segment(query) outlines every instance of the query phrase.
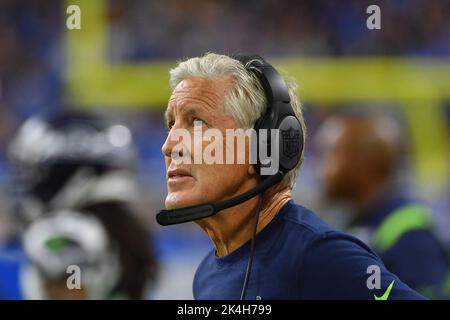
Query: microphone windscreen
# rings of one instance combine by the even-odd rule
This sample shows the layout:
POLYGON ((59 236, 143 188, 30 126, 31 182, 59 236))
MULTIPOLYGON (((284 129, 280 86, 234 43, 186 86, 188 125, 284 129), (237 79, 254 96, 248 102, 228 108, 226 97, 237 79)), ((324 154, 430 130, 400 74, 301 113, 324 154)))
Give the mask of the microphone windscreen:
POLYGON ((201 205, 197 205, 184 208, 175 209, 169 210, 162 210, 157 214, 156 219, 159 224, 164 226, 181 223, 187 222, 208 217, 216 213, 213 204, 203 204, 201 205))

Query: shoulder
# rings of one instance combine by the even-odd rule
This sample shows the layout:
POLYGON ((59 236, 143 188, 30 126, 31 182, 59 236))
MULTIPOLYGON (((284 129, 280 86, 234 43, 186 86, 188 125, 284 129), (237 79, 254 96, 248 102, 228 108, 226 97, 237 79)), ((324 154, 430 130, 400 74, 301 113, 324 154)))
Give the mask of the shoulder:
POLYGON ((290 202, 288 209, 283 216, 285 223, 286 233, 291 233, 296 237, 296 241, 302 241, 304 250, 302 253, 303 260, 307 258, 313 258, 325 261, 336 258, 337 254, 350 254, 354 257, 367 257, 378 260, 379 258, 375 252, 361 240, 338 229, 328 224, 322 220, 312 211, 302 206, 290 202))
POLYGON ((444 247, 429 230, 413 230, 402 235, 398 241, 389 249, 381 254, 381 256, 387 267, 397 274, 408 283, 414 287, 423 287, 437 284, 442 282, 447 275, 449 267, 448 257, 444 247))
POLYGON ((307 245, 305 249, 312 250, 316 250, 323 244, 356 247, 372 255, 376 256, 373 250, 360 240, 328 224, 318 217, 314 212, 309 209, 290 201, 282 210, 281 217, 284 223, 284 232, 289 236, 290 232, 293 237, 307 245))
POLYGON ((403 234, 393 246, 386 251, 386 253, 391 252, 396 252, 397 255, 399 252, 403 252, 406 254, 419 254, 427 256, 435 255, 444 258, 446 253, 446 249, 444 245, 440 243, 440 242, 431 230, 425 229, 418 229, 416 230, 411 230, 403 234))
POLYGON ((285 225, 286 233, 292 234, 292 239, 297 242, 290 246, 292 251, 298 255, 297 266, 297 272, 299 276, 301 296, 308 299, 373 299, 375 293, 381 297, 385 289, 394 281, 391 297, 399 299, 420 299, 421 295, 418 295, 387 270, 381 260, 372 249, 360 240, 333 227, 324 222, 308 209, 290 202, 282 217, 285 225), (367 283, 373 269, 379 270, 380 278, 380 289, 369 289, 367 283), (299 251, 291 248, 302 248, 299 251), (302 245, 300 239, 305 240, 302 245))

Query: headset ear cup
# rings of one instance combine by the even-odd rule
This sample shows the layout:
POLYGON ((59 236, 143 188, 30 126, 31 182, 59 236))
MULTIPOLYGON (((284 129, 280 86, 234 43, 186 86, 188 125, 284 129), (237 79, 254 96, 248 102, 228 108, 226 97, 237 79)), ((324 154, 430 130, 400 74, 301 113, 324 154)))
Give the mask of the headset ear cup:
POLYGON ((279 162, 280 170, 285 174, 289 171, 295 168, 295 167, 299 162, 301 158, 303 147, 304 142, 303 131, 301 125, 299 121, 296 117, 291 115, 287 115, 281 119, 278 126, 279 152, 279 162))
MULTIPOLYGON (((303 131, 300 122, 295 116, 288 114, 281 118, 281 120, 277 121, 278 125, 274 126, 274 116, 271 111, 256 121, 254 128, 257 135, 257 169, 261 172, 261 164, 267 162, 260 158, 260 148, 264 143, 266 146, 266 152, 261 153, 266 154, 271 158, 275 156, 278 157, 278 162, 279 166, 275 172, 281 171, 285 174, 296 167, 295 166, 300 162, 304 142, 303 131), (271 155, 273 143, 278 143, 278 150, 277 154, 271 155), (278 140, 276 141, 272 141, 272 129, 278 130, 276 136, 278 140), (261 129, 267 130, 266 134, 262 135, 261 129)), ((268 176, 266 175, 262 175, 262 179, 268 176)))
MULTIPOLYGON (((256 149, 257 169, 263 179, 268 176, 277 174, 280 171, 284 174, 295 168, 300 161, 303 149, 304 139, 301 125, 290 103, 290 97, 289 90, 284 80, 280 75, 275 68, 258 56, 252 55, 234 55, 232 58, 240 61, 245 68, 256 76, 264 89, 267 100, 267 108, 264 114, 255 122, 254 129, 256 132, 256 148, 252 147, 253 152, 256 149), (272 129, 278 130, 275 135, 278 141, 272 141, 272 129), (278 166, 272 162, 275 156, 277 158, 278 166), (261 152, 261 147, 265 147, 267 152, 261 152), (272 150, 273 146, 278 146, 278 149, 272 150), (267 131, 260 132, 262 128, 267 131), (271 154, 273 150, 277 154, 271 154)), ((255 155, 252 155, 252 159, 255 159, 255 155)))

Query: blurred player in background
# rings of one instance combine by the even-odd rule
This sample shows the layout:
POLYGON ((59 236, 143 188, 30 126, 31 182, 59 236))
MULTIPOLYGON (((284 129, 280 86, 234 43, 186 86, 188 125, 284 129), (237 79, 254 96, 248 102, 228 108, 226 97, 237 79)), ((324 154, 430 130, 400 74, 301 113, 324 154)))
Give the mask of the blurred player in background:
MULTIPOLYGON (((136 152, 130 130, 125 126, 108 122, 89 114, 71 111, 64 111, 45 118, 32 118, 22 126, 10 146, 10 155, 12 175, 11 187, 16 203, 14 214, 19 226, 19 235, 34 221, 52 211, 68 209, 80 211, 85 214, 94 216, 100 221, 111 241, 116 242, 120 265, 120 276, 111 295, 135 299, 143 298, 156 279, 156 262, 154 258, 148 232, 134 211, 138 193, 135 172, 136 152)), ((19 298, 17 292, 9 298, 19 298)))
POLYGON ((29 262, 22 272, 22 282, 24 297, 28 299, 119 299, 125 297, 113 294, 119 281, 120 267, 119 257, 116 244, 112 242, 101 222, 92 215, 66 211, 62 211, 43 216, 30 225, 24 234, 24 249, 29 262))
MULTIPOLYGON (((446 185, 437 197, 438 199, 435 203, 433 209, 433 213, 435 214, 436 224, 436 229, 437 233, 442 240, 446 245, 449 251, 450 249, 450 232, 449 234, 450 226, 450 171, 449 171, 446 185)), ((446 129, 447 153, 450 157, 450 103, 448 103, 444 109, 444 114, 446 121, 446 129)), ((450 279, 448 285, 448 290, 450 293, 450 279)))
POLYGON ((337 114, 326 120, 319 130, 318 140, 323 149, 323 174, 326 197, 332 201, 341 200, 349 203, 353 214, 349 227, 355 234, 373 247, 381 257, 387 268, 410 286, 430 298, 441 298, 448 297, 445 286, 449 268, 448 255, 435 236, 432 230, 431 215, 428 208, 412 197, 403 186, 397 185, 394 178, 402 144, 400 126, 390 117, 361 112, 337 114))

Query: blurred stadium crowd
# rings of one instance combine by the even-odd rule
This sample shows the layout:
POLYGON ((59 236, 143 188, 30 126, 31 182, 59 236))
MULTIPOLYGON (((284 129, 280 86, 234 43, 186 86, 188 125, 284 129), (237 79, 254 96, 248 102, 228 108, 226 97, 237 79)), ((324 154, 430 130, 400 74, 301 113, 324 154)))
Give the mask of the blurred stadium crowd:
MULTIPOLYGON (((445 0, 377 1, 382 8, 383 32, 371 32, 365 26, 365 9, 373 1, 293 1, 259 0, 241 1, 197 0, 141 1, 109 0, 108 5, 108 60, 118 64, 125 61, 174 60, 209 52, 228 53, 239 51, 257 52, 266 57, 343 56, 382 56, 450 58, 450 2, 445 0)), ((148 106, 144 109, 132 110, 126 107, 111 109, 99 105, 94 116, 131 128, 136 150, 136 162, 125 169, 137 174, 133 178, 138 185, 132 209, 122 209, 122 199, 116 199, 120 204, 111 210, 109 200, 69 207, 72 212, 64 212, 68 222, 51 221, 34 227, 50 232, 56 230, 61 234, 74 232, 58 228, 74 219, 79 222, 79 229, 87 225, 101 237, 117 242, 115 250, 106 244, 97 248, 83 247, 83 239, 71 239, 88 252, 109 250, 118 256, 97 262, 111 265, 110 259, 118 259, 123 270, 145 268, 138 281, 121 271, 104 270, 105 277, 122 279, 109 284, 117 290, 101 288, 112 292, 87 297, 176 298, 191 298, 191 283, 194 271, 202 256, 211 246, 209 240, 191 225, 162 230, 154 224, 154 214, 162 206, 165 193, 164 164, 160 149, 166 134, 163 121, 164 106, 148 106), (130 255, 140 255, 141 259, 120 254, 129 245, 140 249, 130 255), (128 217, 121 221, 105 215, 104 210, 128 217), (116 224, 133 225, 128 233, 118 232, 116 224), (141 281, 141 287, 130 289, 127 284, 141 281), (148 233, 145 240, 138 238, 141 232, 148 233), (79 211, 92 213, 80 218, 79 211), (149 250, 142 247, 145 241, 149 250)), ((4 0, 0 2, 0 265, 0 298, 42 298, 33 287, 28 296, 18 292, 20 286, 11 279, 20 279, 20 265, 25 254, 38 265, 47 262, 34 246, 23 249, 23 231, 31 221, 24 226, 17 222, 16 198, 10 194, 17 194, 16 170, 17 159, 11 157, 11 144, 24 122, 31 117, 59 114, 64 106, 71 105, 65 94, 65 70, 66 60, 65 35, 65 1, 4 0)), ((344 228, 351 219, 348 207, 329 204, 319 164, 327 130, 322 130, 328 119, 340 113, 354 115, 358 106, 338 105, 333 108, 324 108, 320 105, 305 105, 305 114, 309 137, 306 149, 306 159, 294 197, 324 215, 325 219, 344 228)), ((370 106, 370 111, 393 119, 400 134, 396 135, 395 155, 388 162, 394 173, 388 178, 397 180, 416 197, 422 191, 409 182, 414 178, 409 166, 411 153, 409 133, 401 114, 389 105, 370 106)), ((433 211, 438 237, 446 249, 450 248, 450 178, 448 186, 423 200, 433 211)), ((71 131, 59 123, 85 117, 76 113, 50 123, 62 136, 71 131)), ((41 240, 58 252, 70 244, 71 235, 63 239, 53 238, 41 240)), ((442 101, 442 114, 447 124, 447 141, 450 142, 450 101, 442 101)), ((50 297, 64 297, 56 281, 46 284, 50 297)), ((42 173, 43 168, 35 164, 35 174, 42 173)), ((88 163, 87 167, 99 169, 97 164, 88 163)), ((100 133, 111 127, 97 128, 100 133)), ((84 159, 76 166, 86 166, 84 159)), ((450 149, 444 151, 449 159, 450 149)), ((18 203, 26 197, 20 195, 18 203)), ((63 210, 64 206, 52 210, 63 210)))
POLYGON ((112 45, 115 41, 111 42, 110 51, 116 58, 175 58, 198 55, 208 51, 221 52, 229 52, 235 50, 263 52, 268 56, 337 55, 446 55, 450 51, 448 40, 450 25, 448 18, 449 4, 444 1, 402 1, 380 2, 383 6, 383 33, 374 33, 364 27, 366 18, 365 11, 370 4, 377 4, 370 1, 346 1, 345 3, 328 1, 300 1, 288 0, 281 3, 272 0, 228 1, 211 1, 198 0, 189 2, 177 1, 158 2, 154 1, 114 1, 110 12, 112 20, 111 37, 123 45, 112 45))

